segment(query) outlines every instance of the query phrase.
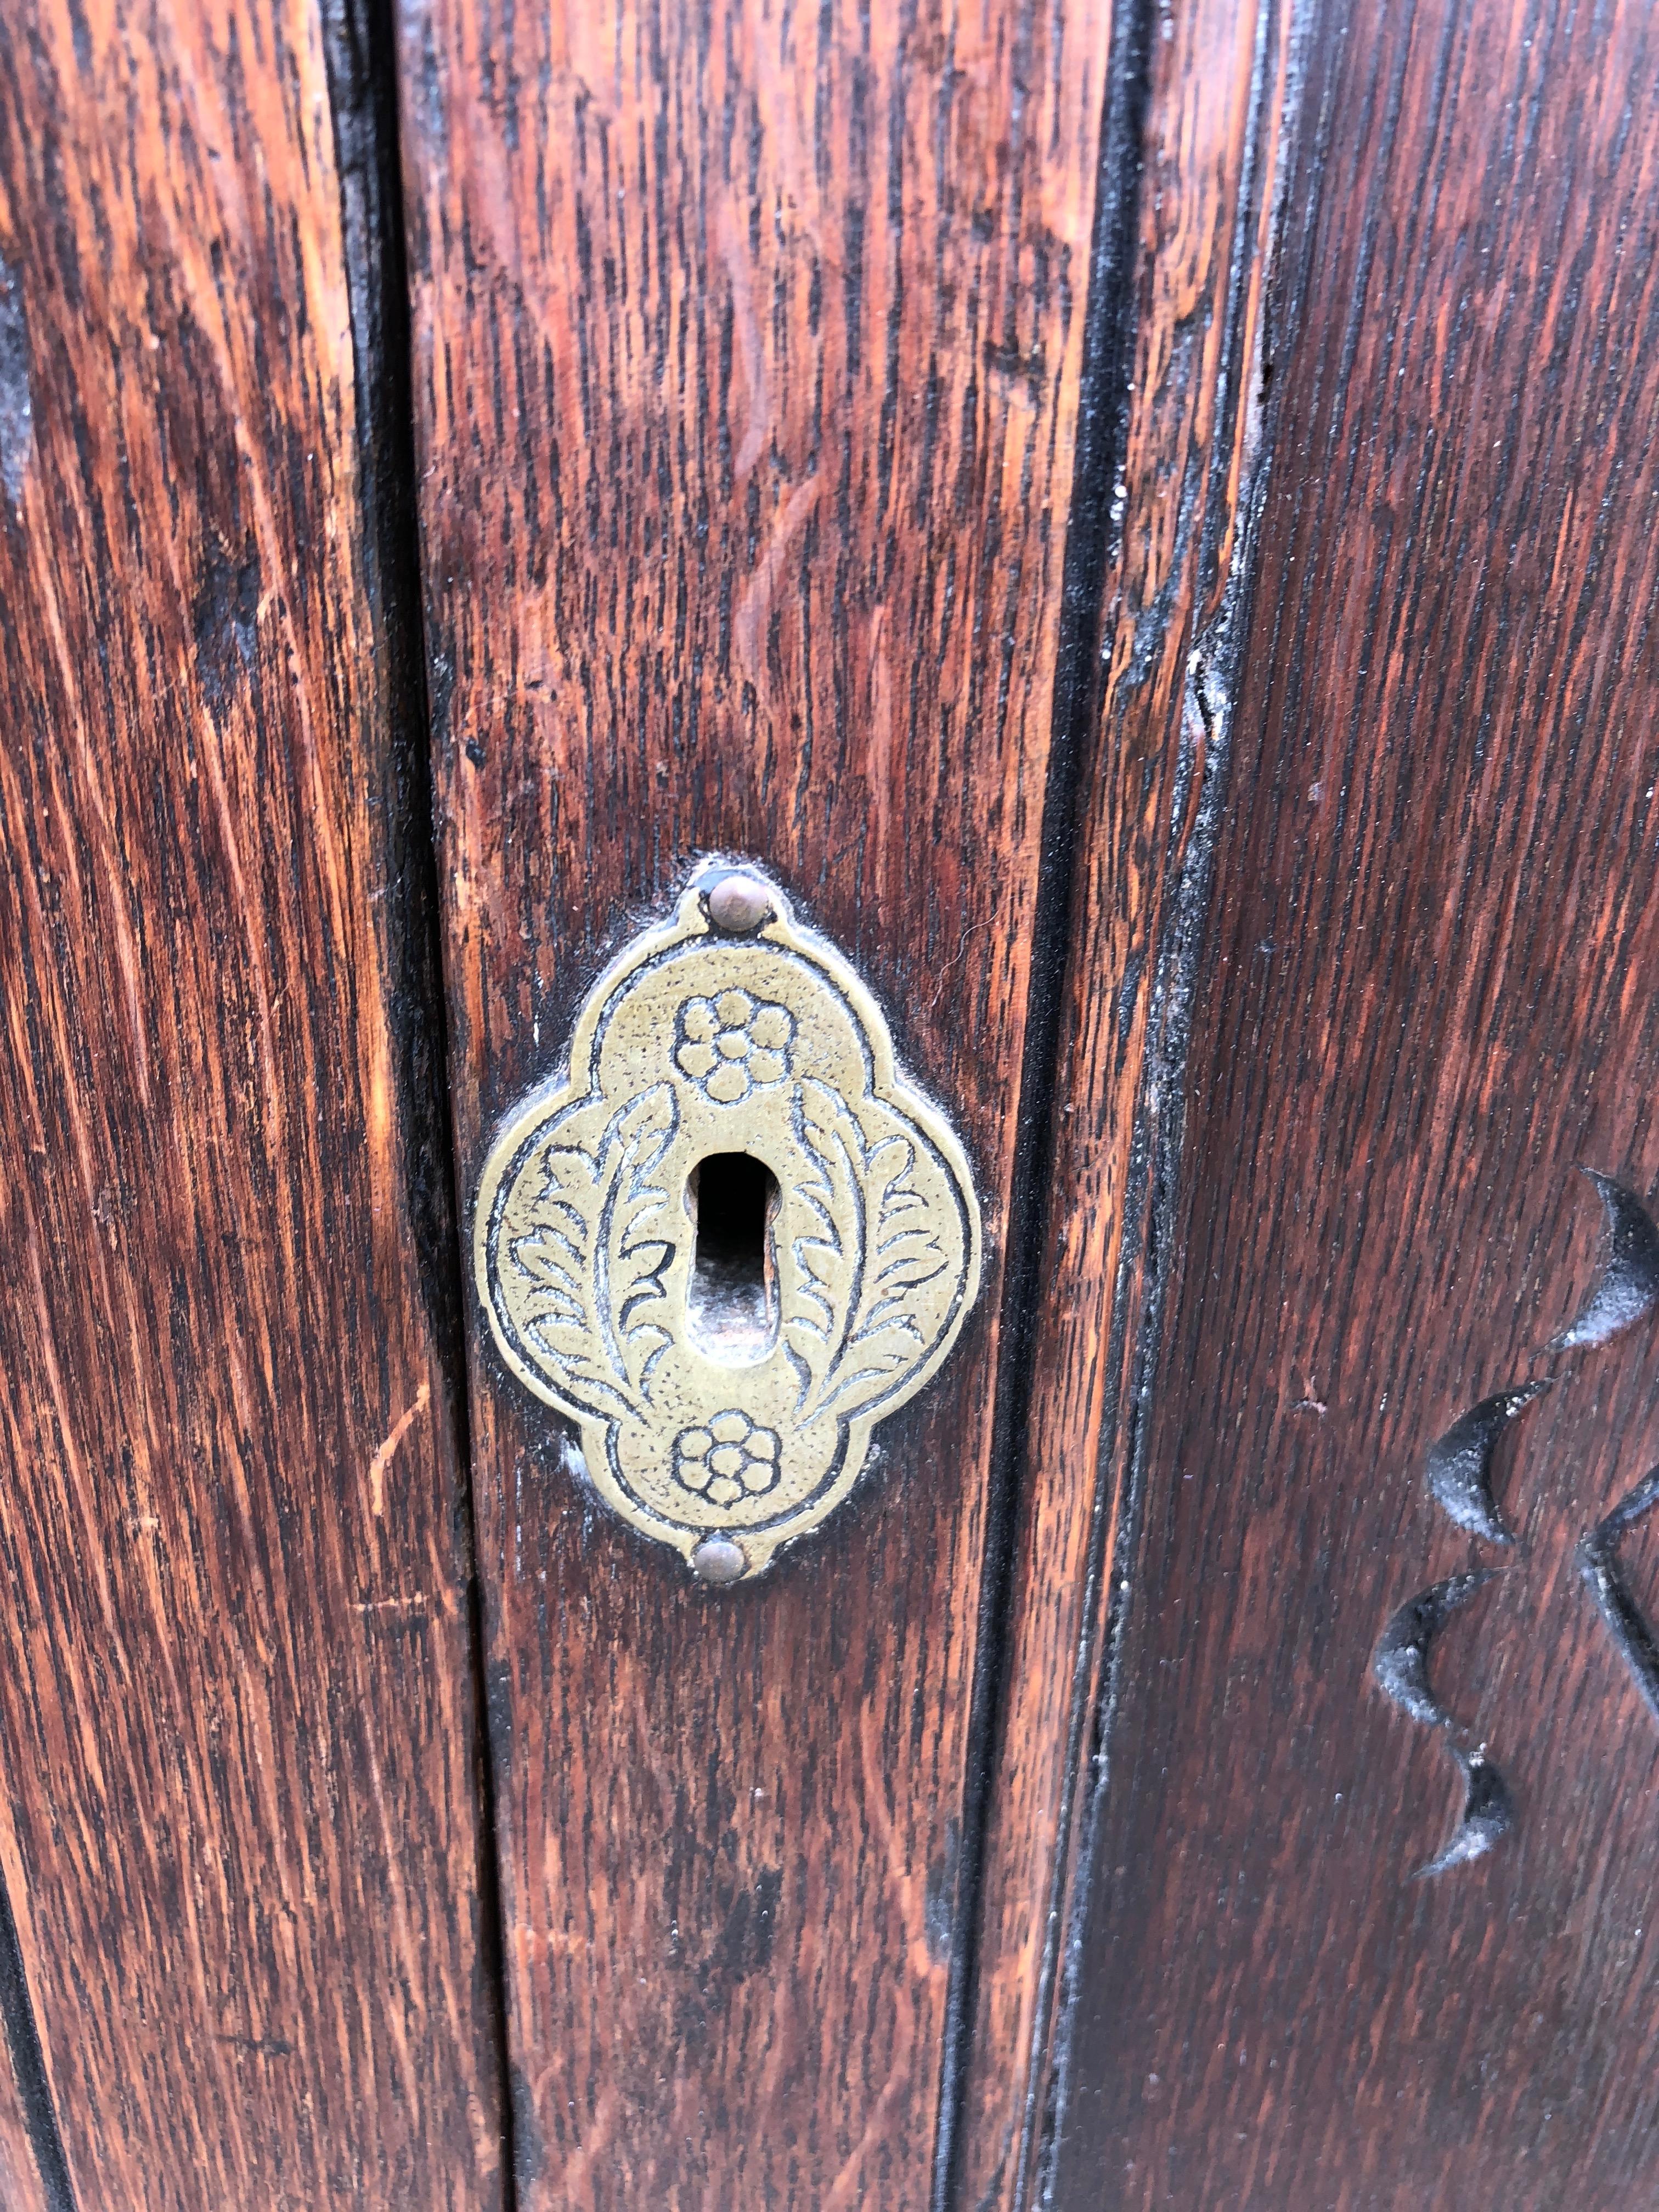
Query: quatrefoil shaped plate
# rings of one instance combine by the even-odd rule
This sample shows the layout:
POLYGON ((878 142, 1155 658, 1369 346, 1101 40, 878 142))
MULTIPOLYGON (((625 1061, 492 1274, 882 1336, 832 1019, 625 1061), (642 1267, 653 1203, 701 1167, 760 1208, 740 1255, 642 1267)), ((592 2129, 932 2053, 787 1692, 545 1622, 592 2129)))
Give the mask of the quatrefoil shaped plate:
POLYGON ((477 1288, 502 1357, 526 1388, 577 1424, 588 1476, 616 1513, 714 1581, 757 1576, 781 1546, 822 1524, 863 1471, 873 1426, 921 1389, 947 1355, 980 1287, 981 1220, 966 1157, 943 1115, 902 1078, 880 1009, 836 948, 797 921, 782 891, 745 864, 737 923, 715 921, 730 863, 699 873, 667 921, 638 933, 592 987, 574 1024, 567 1073, 524 1102, 497 1133, 477 1193, 474 1247, 477 1288), (699 1188, 704 1165, 739 1154, 771 1176, 761 1254, 728 1287, 699 1251, 699 1188))

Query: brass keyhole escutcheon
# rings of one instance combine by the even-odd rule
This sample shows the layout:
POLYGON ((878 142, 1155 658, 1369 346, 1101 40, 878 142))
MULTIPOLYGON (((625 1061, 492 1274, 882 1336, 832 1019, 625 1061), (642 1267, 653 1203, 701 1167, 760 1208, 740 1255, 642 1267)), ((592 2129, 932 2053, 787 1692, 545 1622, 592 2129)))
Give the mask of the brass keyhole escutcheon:
POLYGON ((676 1549, 704 1580, 731 1583, 760 1574, 780 1547, 824 1522, 863 1471, 873 1425, 921 1389, 949 1352, 980 1285, 981 1225, 965 1154, 942 1114, 902 1079, 882 1012, 838 951, 795 920, 784 894, 751 865, 701 871, 667 921, 639 933, 592 988, 574 1023, 567 1074, 526 1099, 499 1130, 481 1177, 474 1219, 477 1285, 502 1357, 529 1389, 578 1423, 587 1472, 609 1505, 637 1528, 676 1549))

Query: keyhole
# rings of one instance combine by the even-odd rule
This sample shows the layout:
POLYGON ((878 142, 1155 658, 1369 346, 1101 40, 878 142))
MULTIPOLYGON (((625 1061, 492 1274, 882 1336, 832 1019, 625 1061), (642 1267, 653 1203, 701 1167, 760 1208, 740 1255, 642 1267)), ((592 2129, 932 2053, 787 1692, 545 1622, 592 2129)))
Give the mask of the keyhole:
POLYGON ((708 1357, 724 1364, 748 1364, 764 1358, 775 1342, 777 1328, 772 1249, 773 1225, 780 1200, 777 1181, 763 1163, 742 1152, 707 1156, 691 1173, 686 1202, 696 1231, 687 1307, 694 1340, 708 1357))

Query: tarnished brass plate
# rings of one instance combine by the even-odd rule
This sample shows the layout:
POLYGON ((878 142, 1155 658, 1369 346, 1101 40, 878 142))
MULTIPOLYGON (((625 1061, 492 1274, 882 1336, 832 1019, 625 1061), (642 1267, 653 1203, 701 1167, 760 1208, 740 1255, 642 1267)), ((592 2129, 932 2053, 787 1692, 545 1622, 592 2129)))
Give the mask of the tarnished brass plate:
POLYGON ((864 1468, 873 1425, 920 1389, 949 1352, 980 1285, 981 1223, 965 1155, 943 1115, 902 1079, 881 1012, 835 948, 796 921, 783 895, 753 867, 706 869, 682 896, 672 921, 639 933, 594 985, 574 1024, 567 1076, 529 1097, 503 1124, 485 1164, 476 1204, 477 1285, 503 1357, 528 1389, 578 1423, 588 1474, 614 1510, 714 1582, 758 1575, 781 1545, 822 1524, 864 1468))

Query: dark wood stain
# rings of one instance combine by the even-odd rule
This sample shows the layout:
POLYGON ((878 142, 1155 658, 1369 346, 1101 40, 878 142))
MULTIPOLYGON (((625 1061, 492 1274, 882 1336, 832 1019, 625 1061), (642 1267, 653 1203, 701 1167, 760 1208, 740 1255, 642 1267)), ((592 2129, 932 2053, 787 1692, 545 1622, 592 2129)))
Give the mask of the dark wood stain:
MULTIPOLYGON (((1656 2124, 1655 1722, 1575 1553, 1659 1457, 1653 1325, 1552 1352, 1596 1279, 1606 1231, 1582 1164, 1651 1202, 1659 1169, 1653 719, 1659 706, 1659 45, 1650 9, 1448 0, 1356 11, 1322 0, 1307 16, 1309 67, 1271 313, 1279 422, 1240 688, 1211 939, 1200 979, 1174 1257, 1136 1541, 1115 1561, 1128 1594, 1079 1968, 1082 2005, 1062 2069, 1057 2205, 1616 2208, 1651 2199, 1656 2124), (1371 1650, 1396 1609, 1450 1576, 1498 1567, 1434 1636, 1433 1693, 1503 1776, 1514 1821, 1482 1854, 1413 1881, 1455 1832, 1474 1783, 1370 1676, 1371 1650), (1504 1443, 1495 1494, 1512 1547, 1459 1529, 1426 1484, 1429 1448, 1479 1401, 1547 1373, 1556 1379, 1504 1443)), ((1620 1529, 1621 1586, 1650 1619, 1659 1574, 1654 1521, 1620 1529)))
POLYGON ((480 1352, 472 1406, 521 2197, 528 2206, 923 2207, 933 2188, 952 1954, 960 1940, 960 1831, 977 1638, 1005 1229, 1014 1151, 1109 27, 1099 0, 1038 9, 560 7, 500 17, 467 0, 410 0, 400 23, 428 636, 460 1177, 470 1188, 493 1118, 562 1052, 570 1016, 608 941, 672 890, 695 852, 726 848, 764 859, 884 998, 908 1063, 964 1128, 986 1199, 992 1262, 977 1313, 933 1389, 878 1436, 878 1465, 834 1523, 754 1589, 714 1593, 596 1510, 565 1464, 560 1431, 480 1352))
MULTIPOLYGON (((93 2208, 489 2207, 499 2202, 500 2139, 489 1986, 481 1981, 466 1545, 441 1296, 427 1273, 447 1182, 428 1141, 434 1066, 416 1074, 407 811, 377 659, 390 635, 359 479, 350 295, 322 28, 307 6, 87 3, 13 12, 0 29, 0 1112, 8 1298, 0 1304, 6 1479, 0 1494, 0 1863, 74 2198, 93 2208)), ((6 2203, 61 2207, 36 2160, 54 2117, 0 2104, 6 2203)))

